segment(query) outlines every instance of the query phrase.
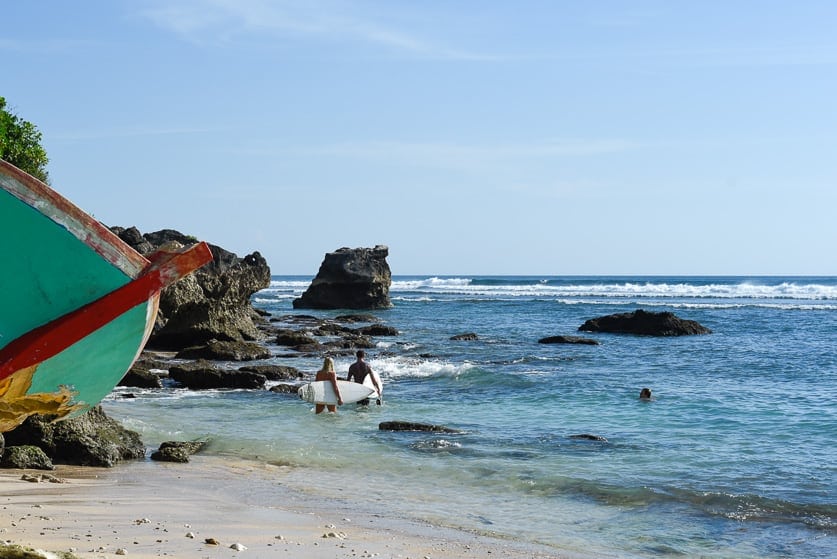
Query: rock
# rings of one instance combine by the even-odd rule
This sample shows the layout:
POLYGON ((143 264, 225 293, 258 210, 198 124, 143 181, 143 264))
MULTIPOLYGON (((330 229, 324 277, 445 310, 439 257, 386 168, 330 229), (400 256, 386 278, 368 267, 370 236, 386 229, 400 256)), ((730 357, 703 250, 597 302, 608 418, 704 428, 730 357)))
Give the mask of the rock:
POLYGON ((356 329, 355 332, 364 336, 398 336, 399 332, 396 328, 389 326, 375 324, 356 329))
POLYGON ((118 385, 120 386, 140 388, 162 388, 162 384, 160 376, 150 371, 146 363, 138 361, 131 368, 121 380, 118 385))
POLYGON ((169 377, 184 387, 195 390, 200 389, 217 389, 221 388, 238 389, 263 389, 266 381, 266 376, 254 372, 230 370, 223 370, 204 360, 200 360, 192 363, 172 365, 169 371, 169 377))
POLYGON ((79 557, 70 552, 55 552, 55 553, 4 542, 0 542, 0 556, 4 559, 50 559, 54 558, 59 559, 77 559, 79 557))
POLYGON ((455 335, 449 338, 452 341, 473 341, 478 340, 478 335, 475 333, 465 333, 461 334, 455 335))
POLYGON ((377 309, 390 307, 389 289, 391 285, 391 272, 386 260, 388 253, 388 247, 381 245, 371 248, 341 248, 334 252, 327 253, 314 280, 302 296, 293 301, 293 308, 328 309, 377 309))
POLYGON ((605 437, 591 434, 578 434, 576 435, 571 435, 567 438, 578 440, 584 440, 607 443, 609 441, 605 437))
POLYGON ((34 445, 40 447, 54 463, 88 466, 111 467, 122 461, 143 459, 145 455, 145 448, 138 433, 126 429, 118 422, 106 416, 100 405, 96 406, 88 412, 78 417, 51 423, 51 417, 41 416, 33 416, 28 418, 14 430, 5 433, 6 443, 12 445, 34 445))
POLYGON ((695 321, 681 319, 670 312, 648 312, 640 309, 630 313, 615 314, 597 318, 586 321, 578 330, 582 331, 620 333, 653 336, 674 336, 708 334, 712 331, 695 321))
POLYGON ((304 375, 296 368, 291 366, 269 365, 249 365, 239 368, 239 371, 251 372, 263 375, 267 380, 274 381, 297 379, 304 375))
POLYGON ((349 327, 334 323, 325 323, 316 328, 313 333, 317 336, 327 336, 344 335, 352 333, 354 331, 349 327))
MULTIPOLYGON (((204 344, 213 339, 228 341, 254 341, 260 337, 255 321, 259 317, 250 302, 252 294, 270 285, 270 271, 264 259, 257 251, 242 258, 215 245, 210 245, 213 256, 213 261, 161 292, 159 313, 148 347, 171 350, 204 344)), ((173 230, 164 230, 142 235, 134 228, 112 227, 113 231, 142 254, 149 254, 163 245, 174 242, 184 246, 194 243, 196 239, 173 230)))
POLYGON ((546 337, 538 340, 538 343, 543 344, 576 344, 595 345, 599 345, 599 341, 593 339, 576 336, 567 336, 560 335, 556 336, 546 337))
POLYGON ((410 431, 433 432, 449 433, 454 434, 461 433, 463 432, 443 426, 419 423, 399 421, 388 421, 379 423, 379 430, 388 431, 410 431))
POLYGON ((51 470, 55 469, 53 463, 40 447, 31 445, 7 446, 0 462, 0 467, 5 468, 51 470))
POLYGON ((319 344, 319 342, 308 334, 304 332, 287 329, 277 330, 276 337, 274 341, 277 345, 290 347, 309 346, 315 346, 319 344))
POLYGON ((292 384, 282 383, 273 386, 268 390, 273 393, 282 394, 287 394, 297 396, 298 390, 303 384, 292 384))
POLYGON ((349 314, 347 315, 341 315, 337 316, 334 320, 338 322, 347 323, 359 323, 357 322, 374 323, 380 321, 376 316, 369 314, 349 314))
POLYGON ((169 441, 161 443, 157 451, 151 454, 151 460, 171 462, 186 463, 189 461, 189 456, 198 452, 207 444, 203 441, 191 441, 187 442, 177 441, 169 441))
POLYGON ((271 354, 269 350, 263 346, 253 342, 237 341, 228 341, 210 340, 206 345, 187 348, 178 352, 175 357, 179 359, 203 359, 233 361, 249 361, 270 358, 271 354))

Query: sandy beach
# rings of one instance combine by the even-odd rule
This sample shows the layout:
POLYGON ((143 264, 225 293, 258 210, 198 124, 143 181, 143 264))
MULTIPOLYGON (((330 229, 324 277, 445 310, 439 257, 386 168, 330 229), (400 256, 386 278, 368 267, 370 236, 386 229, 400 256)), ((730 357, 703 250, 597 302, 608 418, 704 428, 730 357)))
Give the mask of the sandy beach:
POLYGON ((162 557, 195 558, 229 558, 295 557, 318 559, 353 557, 364 558, 439 559, 469 557, 505 557, 541 559, 573 556, 542 547, 430 525, 408 519, 387 518, 365 512, 347 515, 346 500, 339 496, 334 504, 320 498, 315 503, 281 485, 282 467, 197 456, 189 464, 173 464, 144 461, 107 469, 62 466, 47 475, 62 481, 25 481, 23 475, 42 476, 40 471, 3 470, 0 474, 0 541, 54 552, 69 551, 81 558, 105 558, 123 556, 146 559, 162 557))

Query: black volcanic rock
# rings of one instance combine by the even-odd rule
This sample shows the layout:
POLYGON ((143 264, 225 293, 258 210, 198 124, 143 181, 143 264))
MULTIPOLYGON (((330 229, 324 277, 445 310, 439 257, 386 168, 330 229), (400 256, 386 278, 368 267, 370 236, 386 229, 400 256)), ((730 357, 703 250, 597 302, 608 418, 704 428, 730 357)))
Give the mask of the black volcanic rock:
POLYGON ((599 345, 598 341, 593 339, 576 336, 570 336, 559 335, 542 338, 537 342, 541 344, 572 344, 595 345, 599 345))
POLYGON ((302 296, 293 301, 293 308, 324 309, 377 309, 390 307, 389 289, 391 285, 391 272, 386 260, 388 253, 388 247, 381 245, 371 248, 341 248, 334 252, 327 253, 314 280, 302 296))
POLYGON ((633 312, 609 315, 589 320, 579 327, 579 331, 618 333, 652 336, 674 336, 708 334, 712 332, 707 328, 695 321, 682 319, 670 312, 648 312, 640 309, 633 312))
MULTIPOLYGON (((210 245, 214 260, 161 292, 159 312, 154 330, 148 344, 149 348, 176 350, 205 344, 213 339, 224 341, 250 341, 259 339, 260 335, 255 322, 260 319, 251 304, 251 295, 270 285, 270 270, 264 258, 257 251, 242 258, 216 245, 210 245)), ((168 229, 142 235, 136 228, 111 227, 114 232, 141 254, 148 255, 164 245, 176 245, 187 246, 196 242, 196 238, 168 229)))
POLYGON ((196 362, 170 366, 169 377, 185 387, 193 390, 208 389, 263 389, 266 382, 266 377, 258 373, 247 371, 222 369, 209 362, 201 360, 196 362))

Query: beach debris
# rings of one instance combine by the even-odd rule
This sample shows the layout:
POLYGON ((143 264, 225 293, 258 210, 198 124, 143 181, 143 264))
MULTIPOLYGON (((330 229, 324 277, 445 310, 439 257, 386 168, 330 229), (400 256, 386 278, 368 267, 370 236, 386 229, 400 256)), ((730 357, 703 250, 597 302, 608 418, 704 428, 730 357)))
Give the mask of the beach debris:
POLYGON ((209 537, 211 538, 207 538, 204 540, 206 544, 211 545, 220 545, 220 543, 217 539, 213 538, 209 537))
POLYGON ((345 533, 341 532, 335 532, 331 531, 333 532, 328 532, 324 534, 323 534, 322 538, 329 539, 327 538, 346 539, 347 535, 345 533))
POLYGON ((196 534, 193 532, 187 532, 185 535, 186 538, 194 539, 196 538, 196 534))
POLYGON ((143 518, 135 520, 135 525, 150 524, 151 522, 151 520, 147 518, 143 518))
POLYGON ((115 551, 116 556, 117 555, 127 555, 128 553, 127 549, 123 548, 120 548, 115 551))
POLYGON ((65 480, 49 474, 42 474, 36 475, 25 473, 21 476, 21 480, 33 483, 47 482, 54 483, 64 483, 67 481, 65 480))
POLYGON ((285 537, 282 535, 276 535, 274 539, 281 540, 285 540, 285 537))
POLYGON ((230 546, 230 549, 232 549, 236 551, 243 551, 247 549, 247 547, 240 543, 235 543, 230 546))

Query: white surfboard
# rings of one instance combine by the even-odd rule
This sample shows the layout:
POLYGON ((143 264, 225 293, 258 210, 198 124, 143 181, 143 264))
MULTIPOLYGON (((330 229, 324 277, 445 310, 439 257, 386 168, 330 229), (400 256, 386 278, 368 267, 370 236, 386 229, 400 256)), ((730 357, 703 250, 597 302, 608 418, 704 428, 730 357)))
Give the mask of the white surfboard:
POLYGON ((370 388, 373 392, 370 398, 382 399, 382 394, 380 394, 376 388, 372 377, 377 381, 379 386, 383 389, 383 384, 378 373, 372 370, 371 375, 366 375, 362 384, 364 386, 370 388))
MULTIPOLYGON (((298 389, 299 397, 310 403, 336 405, 337 399, 331 381, 317 381, 306 384, 298 389)), ((341 380, 337 380, 337 384, 344 404, 354 403, 370 397, 377 391, 362 384, 341 380)))

